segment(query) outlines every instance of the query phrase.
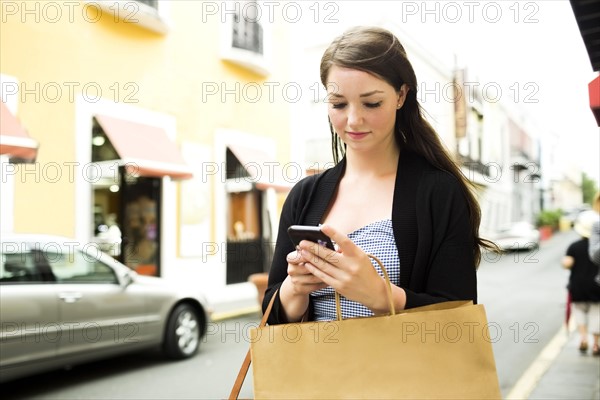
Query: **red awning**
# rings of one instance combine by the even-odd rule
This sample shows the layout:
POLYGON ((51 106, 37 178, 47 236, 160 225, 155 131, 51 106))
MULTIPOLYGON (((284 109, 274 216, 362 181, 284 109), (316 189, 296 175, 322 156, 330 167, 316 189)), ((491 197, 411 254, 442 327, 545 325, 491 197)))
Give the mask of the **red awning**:
POLYGON ((598 126, 600 127, 600 75, 593 80, 588 84, 589 91, 590 107, 595 117, 598 126))
POLYGON ((293 186, 294 182, 298 180, 302 171, 300 165, 295 165, 291 164, 285 165, 279 162, 275 161, 264 152, 260 150, 244 146, 237 144, 233 145, 229 144, 228 147, 246 170, 250 176, 249 181, 255 184, 256 188, 262 190, 272 188, 279 192, 289 192, 293 186))
POLYGON ((193 175, 191 169, 187 166, 175 142, 169 139, 164 129, 152 126, 100 115, 94 115, 120 157, 120 163, 126 166, 128 173, 138 176, 159 177, 169 176, 174 179, 190 179, 193 175))
POLYGON ((4 102, 0 101, 0 155, 8 155, 11 162, 34 162, 37 156, 38 144, 35 140, 30 137, 25 129, 14 115, 10 111, 4 102))

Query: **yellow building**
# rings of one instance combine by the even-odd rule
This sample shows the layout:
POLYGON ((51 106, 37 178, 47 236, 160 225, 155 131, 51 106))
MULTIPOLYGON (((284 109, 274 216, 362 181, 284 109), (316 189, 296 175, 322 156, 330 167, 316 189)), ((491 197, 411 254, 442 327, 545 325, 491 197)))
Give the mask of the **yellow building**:
MULTIPOLYGON (((256 2, 179 2, 149 0, 143 1, 1 2, 0 63, 2 104, 39 146, 35 162, 23 163, 6 146, 2 146, 2 231, 49 233, 75 238, 81 245, 97 243, 137 271, 177 279, 198 279, 200 286, 224 293, 250 289, 232 283, 245 282, 249 274, 263 270, 272 243, 282 196, 275 195, 290 186, 275 174, 289 157, 289 97, 286 86, 289 70, 288 25, 256 18, 256 2), (121 244, 109 228, 116 223, 123 239, 121 244)), ((12 134, 0 132, 4 145, 12 134)))

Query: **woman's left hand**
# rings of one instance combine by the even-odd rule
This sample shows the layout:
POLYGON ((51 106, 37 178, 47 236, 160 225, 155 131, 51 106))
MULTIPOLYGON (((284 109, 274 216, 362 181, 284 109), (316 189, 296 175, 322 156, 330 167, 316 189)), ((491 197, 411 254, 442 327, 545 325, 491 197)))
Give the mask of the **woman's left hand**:
POLYGON ((379 275, 371 263, 369 256, 346 236, 327 225, 323 225, 320 229, 338 245, 338 251, 333 251, 315 243, 304 240, 299 245, 299 253, 306 262, 305 267, 313 274, 346 298, 360 303, 372 310, 375 314, 389 312, 389 303, 385 280, 379 275))

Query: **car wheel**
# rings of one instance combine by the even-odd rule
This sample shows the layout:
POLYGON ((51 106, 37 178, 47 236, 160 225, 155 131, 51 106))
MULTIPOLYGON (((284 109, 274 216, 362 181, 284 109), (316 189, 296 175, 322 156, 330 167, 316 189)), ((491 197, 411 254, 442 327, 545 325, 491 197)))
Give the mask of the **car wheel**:
POLYGON ((191 305, 187 304, 179 304, 173 311, 169 317, 165 338, 164 347, 164 351, 167 356, 174 359, 184 359, 192 356, 198 351, 200 340, 200 322, 197 313, 191 305))

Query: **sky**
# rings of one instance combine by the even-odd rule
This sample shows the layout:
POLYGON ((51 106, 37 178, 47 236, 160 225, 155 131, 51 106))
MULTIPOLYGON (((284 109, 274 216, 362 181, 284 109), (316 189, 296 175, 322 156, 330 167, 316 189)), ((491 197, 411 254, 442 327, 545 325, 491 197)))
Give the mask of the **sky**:
MULTIPOLYGON (((306 30, 306 37, 334 37, 343 32, 348 26, 369 24, 384 17, 393 21, 405 32, 420 43, 438 58, 451 63, 456 55, 459 63, 467 66, 470 72, 476 73, 480 82, 492 83, 502 90, 501 101, 511 103, 536 127, 542 144, 554 142, 560 150, 555 166, 558 171, 577 166, 598 182, 600 181, 600 131, 589 107, 588 84, 595 76, 569 2, 564 0, 524 1, 430 1, 344 1, 320 3, 318 25, 306 30)), ((305 11, 312 19, 316 16, 317 6, 305 11)))

